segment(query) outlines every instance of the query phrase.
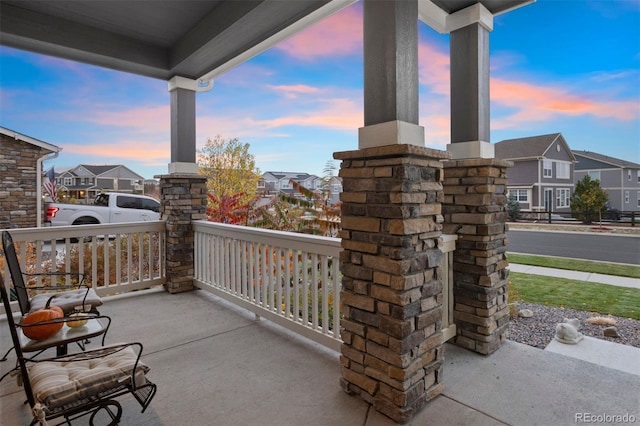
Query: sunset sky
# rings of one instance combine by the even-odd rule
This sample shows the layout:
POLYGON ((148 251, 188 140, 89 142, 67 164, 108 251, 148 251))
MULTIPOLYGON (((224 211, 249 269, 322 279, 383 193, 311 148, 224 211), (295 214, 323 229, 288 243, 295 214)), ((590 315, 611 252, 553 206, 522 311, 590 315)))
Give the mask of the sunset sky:
MULTIPOLYGON (((561 132, 571 148, 595 152, 640 163, 640 0, 539 0, 533 4, 495 18, 491 36, 491 141, 561 132)), ((357 149, 357 130, 363 123, 362 3, 357 3, 217 78, 213 91, 197 94, 197 147, 218 134, 248 143, 261 171, 293 171, 320 174, 333 152, 357 149)), ((59 157, 44 164, 59 171, 80 164, 123 164, 147 178, 166 173, 170 159, 169 98, 166 82, 12 49, 0 46, 0 126, 64 148, 59 157)), ((419 23, 420 125, 425 126, 426 146, 445 150, 449 139, 449 38, 419 23)))

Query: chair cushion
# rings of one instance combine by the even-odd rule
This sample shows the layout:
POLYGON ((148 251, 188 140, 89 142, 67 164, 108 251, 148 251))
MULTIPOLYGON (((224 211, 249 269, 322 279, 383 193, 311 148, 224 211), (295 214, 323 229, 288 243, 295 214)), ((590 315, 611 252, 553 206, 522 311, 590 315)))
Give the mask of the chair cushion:
MULTIPOLYGON (((45 361, 39 362, 29 367, 29 378, 36 400, 50 409, 52 409, 96 395, 120 387, 123 381, 128 380, 137 358, 136 352, 129 346, 120 351, 104 357, 89 360, 61 362, 45 361)), ((136 385, 140 386, 146 383, 145 374, 149 371, 149 367, 139 361, 136 372, 136 385)))
POLYGON ((82 305, 84 298, 85 304, 94 307, 102 305, 102 301, 93 288, 89 288, 87 293, 87 288, 79 288, 81 289, 67 291, 56 293, 43 293, 35 295, 30 301, 30 313, 43 308, 44 308, 48 299, 55 294, 54 298, 51 303, 52 306, 58 306, 66 313, 70 312, 76 307, 82 305))

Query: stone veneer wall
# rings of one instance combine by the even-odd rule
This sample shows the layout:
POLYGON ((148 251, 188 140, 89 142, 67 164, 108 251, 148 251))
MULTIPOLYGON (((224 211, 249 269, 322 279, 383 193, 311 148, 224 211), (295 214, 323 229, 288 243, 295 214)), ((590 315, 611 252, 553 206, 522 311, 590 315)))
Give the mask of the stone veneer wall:
POLYGON ((37 160, 50 152, 39 147, 0 133, 0 229, 37 227, 37 160))
POLYGON ((443 358, 442 312, 443 290, 440 247, 442 223, 441 204, 444 197, 442 183, 442 160, 449 155, 444 152, 411 145, 391 145, 333 154, 335 159, 342 160, 340 175, 343 179, 342 206, 342 236, 341 271, 343 275, 341 298, 343 318, 341 322, 343 342, 341 360, 342 370, 341 387, 348 393, 358 395, 377 410, 398 422, 407 421, 429 400, 441 393, 444 388, 441 377, 443 358))
POLYGON ((199 175, 185 174, 160 175, 161 217, 166 220, 166 278, 165 289, 170 293, 176 293, 193 290, 194 263, 194 237, 192 220, 206 220, 207 192, 206 182, 207 178, 199 175))
POLYGON ((454 292, 454 321, 458 330, 454 343, 482 354, 488 354, 497 350, 507 337, 509 314, 507 289, 508 277, 507 245, 506 178, 507 169, 513 164, 504 160, 488 159, 452 160, 444 163, 445 174, 443 211, 445 219, 444 233, 457 234, 458 238, 453 256, 454 292))

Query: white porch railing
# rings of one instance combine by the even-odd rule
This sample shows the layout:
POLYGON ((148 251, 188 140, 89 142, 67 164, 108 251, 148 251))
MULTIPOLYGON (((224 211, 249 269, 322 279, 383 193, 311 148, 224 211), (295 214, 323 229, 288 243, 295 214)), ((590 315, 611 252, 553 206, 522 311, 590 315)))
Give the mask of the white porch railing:
MULTIPOLYGON (((195 253, 194 257, 195 285, 315 341, 338 351, 341 343, 339 331, 341 278, 339 268, 340 239, 261 229, 201 221, 194 223, 195 241, 195 253)), ((455 327, 453 323, 452 252, 455 248, 456 235, 443 235, 444 306, 443 313, 443 331, 447 340, 455 335, 455 327)))
MULTIPOLYGON (((51 276, 47 277, 46 272, 79 272, 85 274, 85 282, 91 284, 102 297, 160 285, 165 282, 165 221, 142 222, 114 224, 14 229, 9 230, 15 243, 19 261, 24 272, 45 274, 35 280, 37 284, 51 282, 51 276)), ((9 270, 4 266, 5 285, 9 286, 9 270)), ((17 302, 13 302, 13 309, 18 311, 17 302)), ((5 264, 3 256, 1 262, 5 264)))
POLYGON ((195 280, 196 285, 306 337, 336 350, 340 347, 339 329, 340 293, 339 255, 341 248, 339 239, 200 221, 195 221, 194 225, 195 239, 195 280))

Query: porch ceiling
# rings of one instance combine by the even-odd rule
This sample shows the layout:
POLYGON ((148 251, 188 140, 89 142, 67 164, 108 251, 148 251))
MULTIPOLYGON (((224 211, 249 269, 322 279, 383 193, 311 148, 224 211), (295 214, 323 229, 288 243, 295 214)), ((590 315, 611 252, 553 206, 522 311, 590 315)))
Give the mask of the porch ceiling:
POLYGON ((0 5, 0 43, 12 47, 156 78, 169 79, 176 75, 196 79, 220 67, 282 31, 289 34, 303 28, 353 2, 349 0, 302 0, 292 1, 270 0, 243 1, 221 0, 150 0, 146 1, 86 0, 39 1, 35 0, 1 0, 0 5))
MULTIPOLYGON (((214 77, 272 46, 277 42, 351 4, 357 0, 298 0, 294 1, 272 0, 157 0, 135 1, 105 0, 0 0, 0 44, 20 49, 156 78, 168 80, 175 76, 197 79, 204 77, 214 77)), ((534 0, 418 0, 435 6, 438 16, 447 15, 480 2, 492 13, 499 14, 534 0)))

